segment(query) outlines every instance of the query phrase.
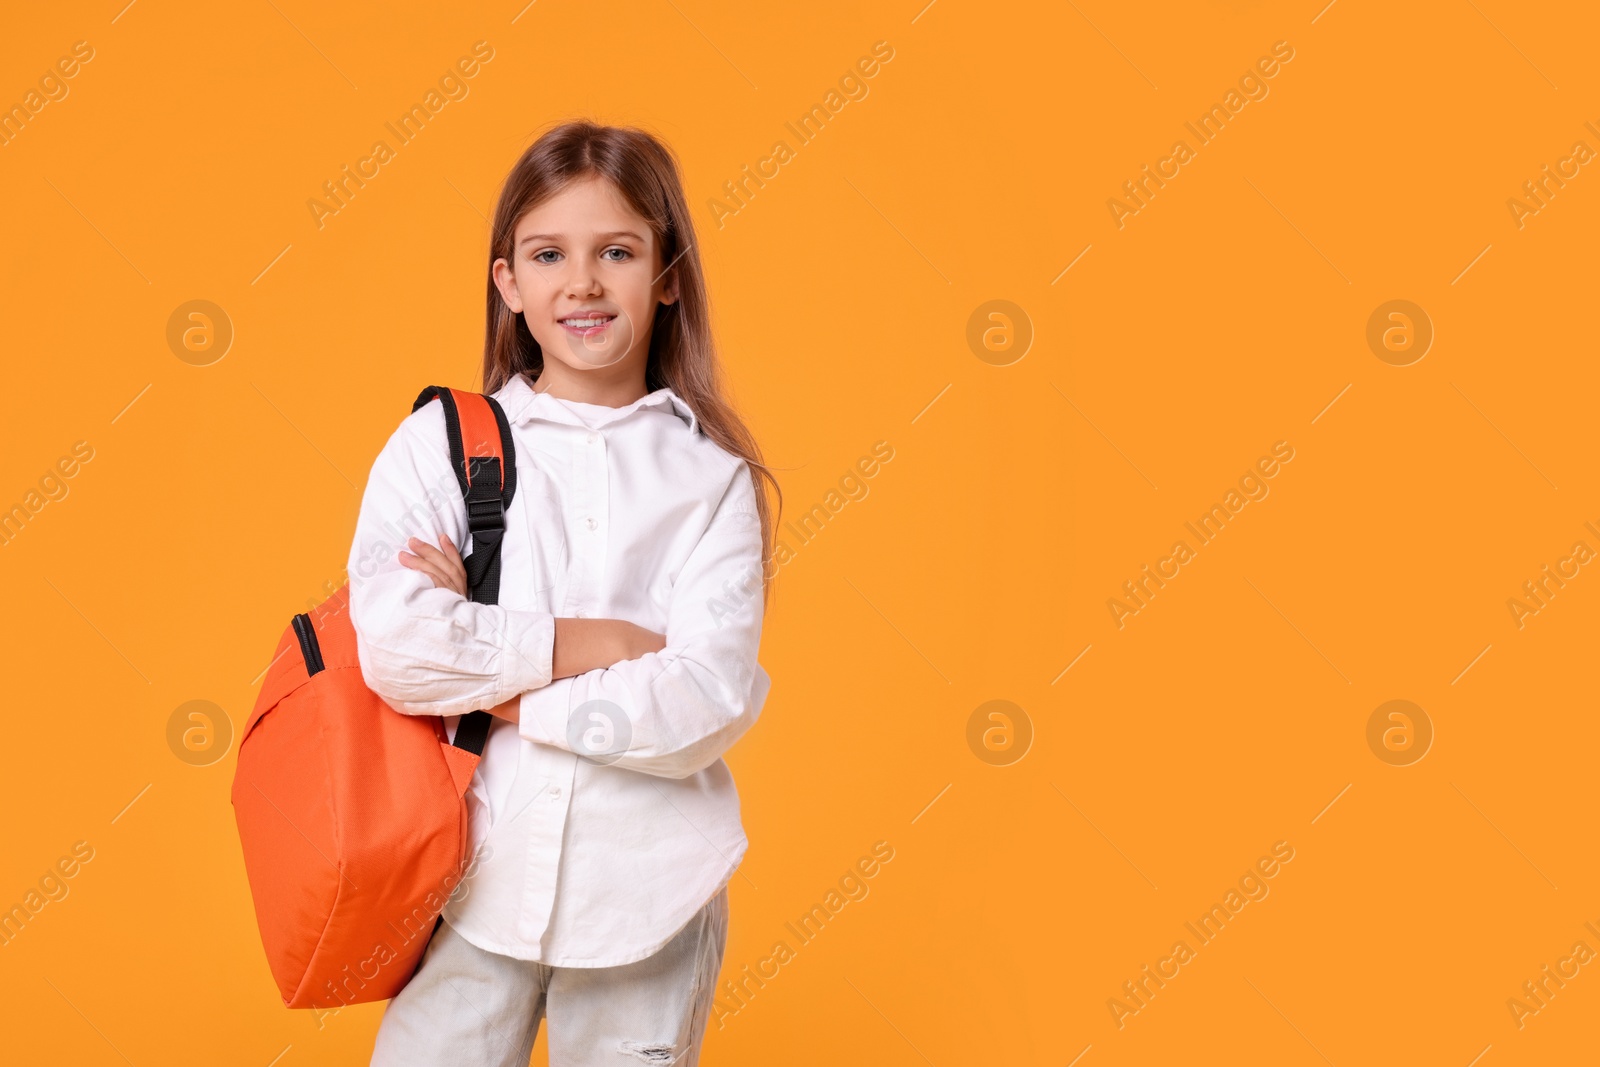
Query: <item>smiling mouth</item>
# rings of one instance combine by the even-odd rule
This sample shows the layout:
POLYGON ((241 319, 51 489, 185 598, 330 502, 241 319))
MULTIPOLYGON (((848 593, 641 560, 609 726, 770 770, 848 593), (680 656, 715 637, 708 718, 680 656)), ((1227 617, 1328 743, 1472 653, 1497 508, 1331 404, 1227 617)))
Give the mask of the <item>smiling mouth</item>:
POLYGON ((567 331, 577 336, 587 337, 596 335, 606 329, 615 319, 616 315, 589 315, 591 316, 570 317, 558 321, 567 331))

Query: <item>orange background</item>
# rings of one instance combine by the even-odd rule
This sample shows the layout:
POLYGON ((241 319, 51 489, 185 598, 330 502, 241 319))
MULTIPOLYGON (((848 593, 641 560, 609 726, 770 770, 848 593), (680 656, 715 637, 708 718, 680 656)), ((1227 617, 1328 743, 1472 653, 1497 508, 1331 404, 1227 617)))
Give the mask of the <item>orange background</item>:
POLYGON ((17 504, 80 439, 95 455, 0 553, 10 743, 0 764, 0 908, 16 903, 81 839, 95 854, 0 954, 7 1052, 25 1062, 365 1064, 383 1005, 354 1006, 325 1021, 280 1007, 259 942, 228 795, 236 751, 204 767, 177 759, 166 726, 185 701, 214 701, 238 728, 287 617, 341 576, 369 463, 424 384, 476 385, 482 343, 486 222, 501 177, 540 128, 577 114, 654 129, 682 158, 731 384, 784 484, 786 521, 815 506, 878 440, 895 456, 781 572, 761 655, 775 683, 760 723, 730 754, 752 846, 733 888, 725 980, 790 938, 795 957, 707 1037, 706 1063, 1152 1064, 1178 1062, 1547 1065, 1594 1054, 1600 970, 1592 961, 1520 1029, 1505 1003, 1599 927, 1593 650, 1600 582, 1588 565, 1519 629, 1506 603, 1600 524, 1594 440, 1594 254, 1600 186, 1592 163, 1519 228, 1506 203, 1600 124, 1593 13, 1585 5, 1281 3, 998 5, 621 3, 180 6, 112 3, 13 12, 0 39, 0 104, 19 99, 80 39, 95 55, 0 155, 8 403, 0 505, 17 504), (321 230, 305 204, 480 39, 495 58, 321 230), (1120 630, 1106 605, 1280 439, 1295 449, 1269 486, 1120 630), (1415 302, 1437 331, 1424 359, 1394 367, 1367 347, 1368 316, 1392 298, 1415 302), (167 346, 168 317, 195 298, 222 307, 236 335, 221 361, 193 367, 167 346), (1420 762, 1389 766, 1367 744, 1368 717, 1395 698, 1423 708, 1436 736, 1420 762), (1019 306, 1035 336, 1022 359, 997 367, 968 346, 969 318, 997 298, 1019 306), (880 840, 895 856, 809 945, 785 930, 880 840), (1281 840, 1295 855, 1209 946, 1185 930, 1281 840), (808 146, 785 130, 881 39, 895 54, 808 146), (1295 52, 1211 145, 1185 130, 1280 40, 1295 52), (991 699, 1020 706, 1033 737, 1021 759, 969 747, 969 719, 991 699), (1197 155, 1120 229, 1106 203, 1182 137, 1197 155), (1182 938, 1196 956, 1120 1029, 1106 1004, 1182 938), (720 229, 708 202, 784 137, 796 154, 720 229))

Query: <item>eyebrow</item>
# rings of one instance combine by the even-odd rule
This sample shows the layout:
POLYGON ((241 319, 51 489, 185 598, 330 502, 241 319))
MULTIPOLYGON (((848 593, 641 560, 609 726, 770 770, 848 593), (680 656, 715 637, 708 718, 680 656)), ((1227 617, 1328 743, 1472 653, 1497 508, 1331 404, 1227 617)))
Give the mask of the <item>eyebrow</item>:
MULTIPOLYGON (((520 241, 518 245, 534 240, 561 240, 567 235, 559 234, 540 234, 528 234, 520 241)), ((600 238, 630 237, 636 240, 644 241, 640 235, 632 231, 613 231, 595 235, 600 238)))

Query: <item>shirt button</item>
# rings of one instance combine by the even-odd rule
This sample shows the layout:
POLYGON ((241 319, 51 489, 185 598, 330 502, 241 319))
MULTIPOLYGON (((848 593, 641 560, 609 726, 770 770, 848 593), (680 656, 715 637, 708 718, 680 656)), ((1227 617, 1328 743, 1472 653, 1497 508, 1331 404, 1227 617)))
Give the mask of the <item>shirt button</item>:
POLYGON ((586 442, 592 445, 597 443, 599 439, 598 434, 592 432, 586 435, 586 442))
POLYGON ((549 790, 549 795, 554 798, 560 798, 562 791, 560 786, 552 786, 549 790))
POLYGON ((597 519, 590 517, 586 519, 587 526, 591 531, 597 528, 597 519))
POLYGON ((586 617, 585 612, 581 609, 579 609, 574 612, 575 617, 580 618, 586 617))

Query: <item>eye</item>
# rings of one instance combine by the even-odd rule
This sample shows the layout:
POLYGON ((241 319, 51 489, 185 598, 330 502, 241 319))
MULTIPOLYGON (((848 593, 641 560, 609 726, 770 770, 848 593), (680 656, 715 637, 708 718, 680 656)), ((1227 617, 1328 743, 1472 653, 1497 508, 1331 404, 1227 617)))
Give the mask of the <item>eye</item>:
POLYGON ((551 256, 559 256, 560 254, 556 249, 545 249, 533 254, 530 258, 533 262, 543 265, 548 265, 554 262, 554 260, 541 258, 548 255, 551 256))
POLYGON ((632 257, 632 253, 627 249, 619 246, 615 246, 606 250, 602 255, 606 256, 613 252, 621 253, 621 257, 612 259, 611 262, 622 262, 632 257))

